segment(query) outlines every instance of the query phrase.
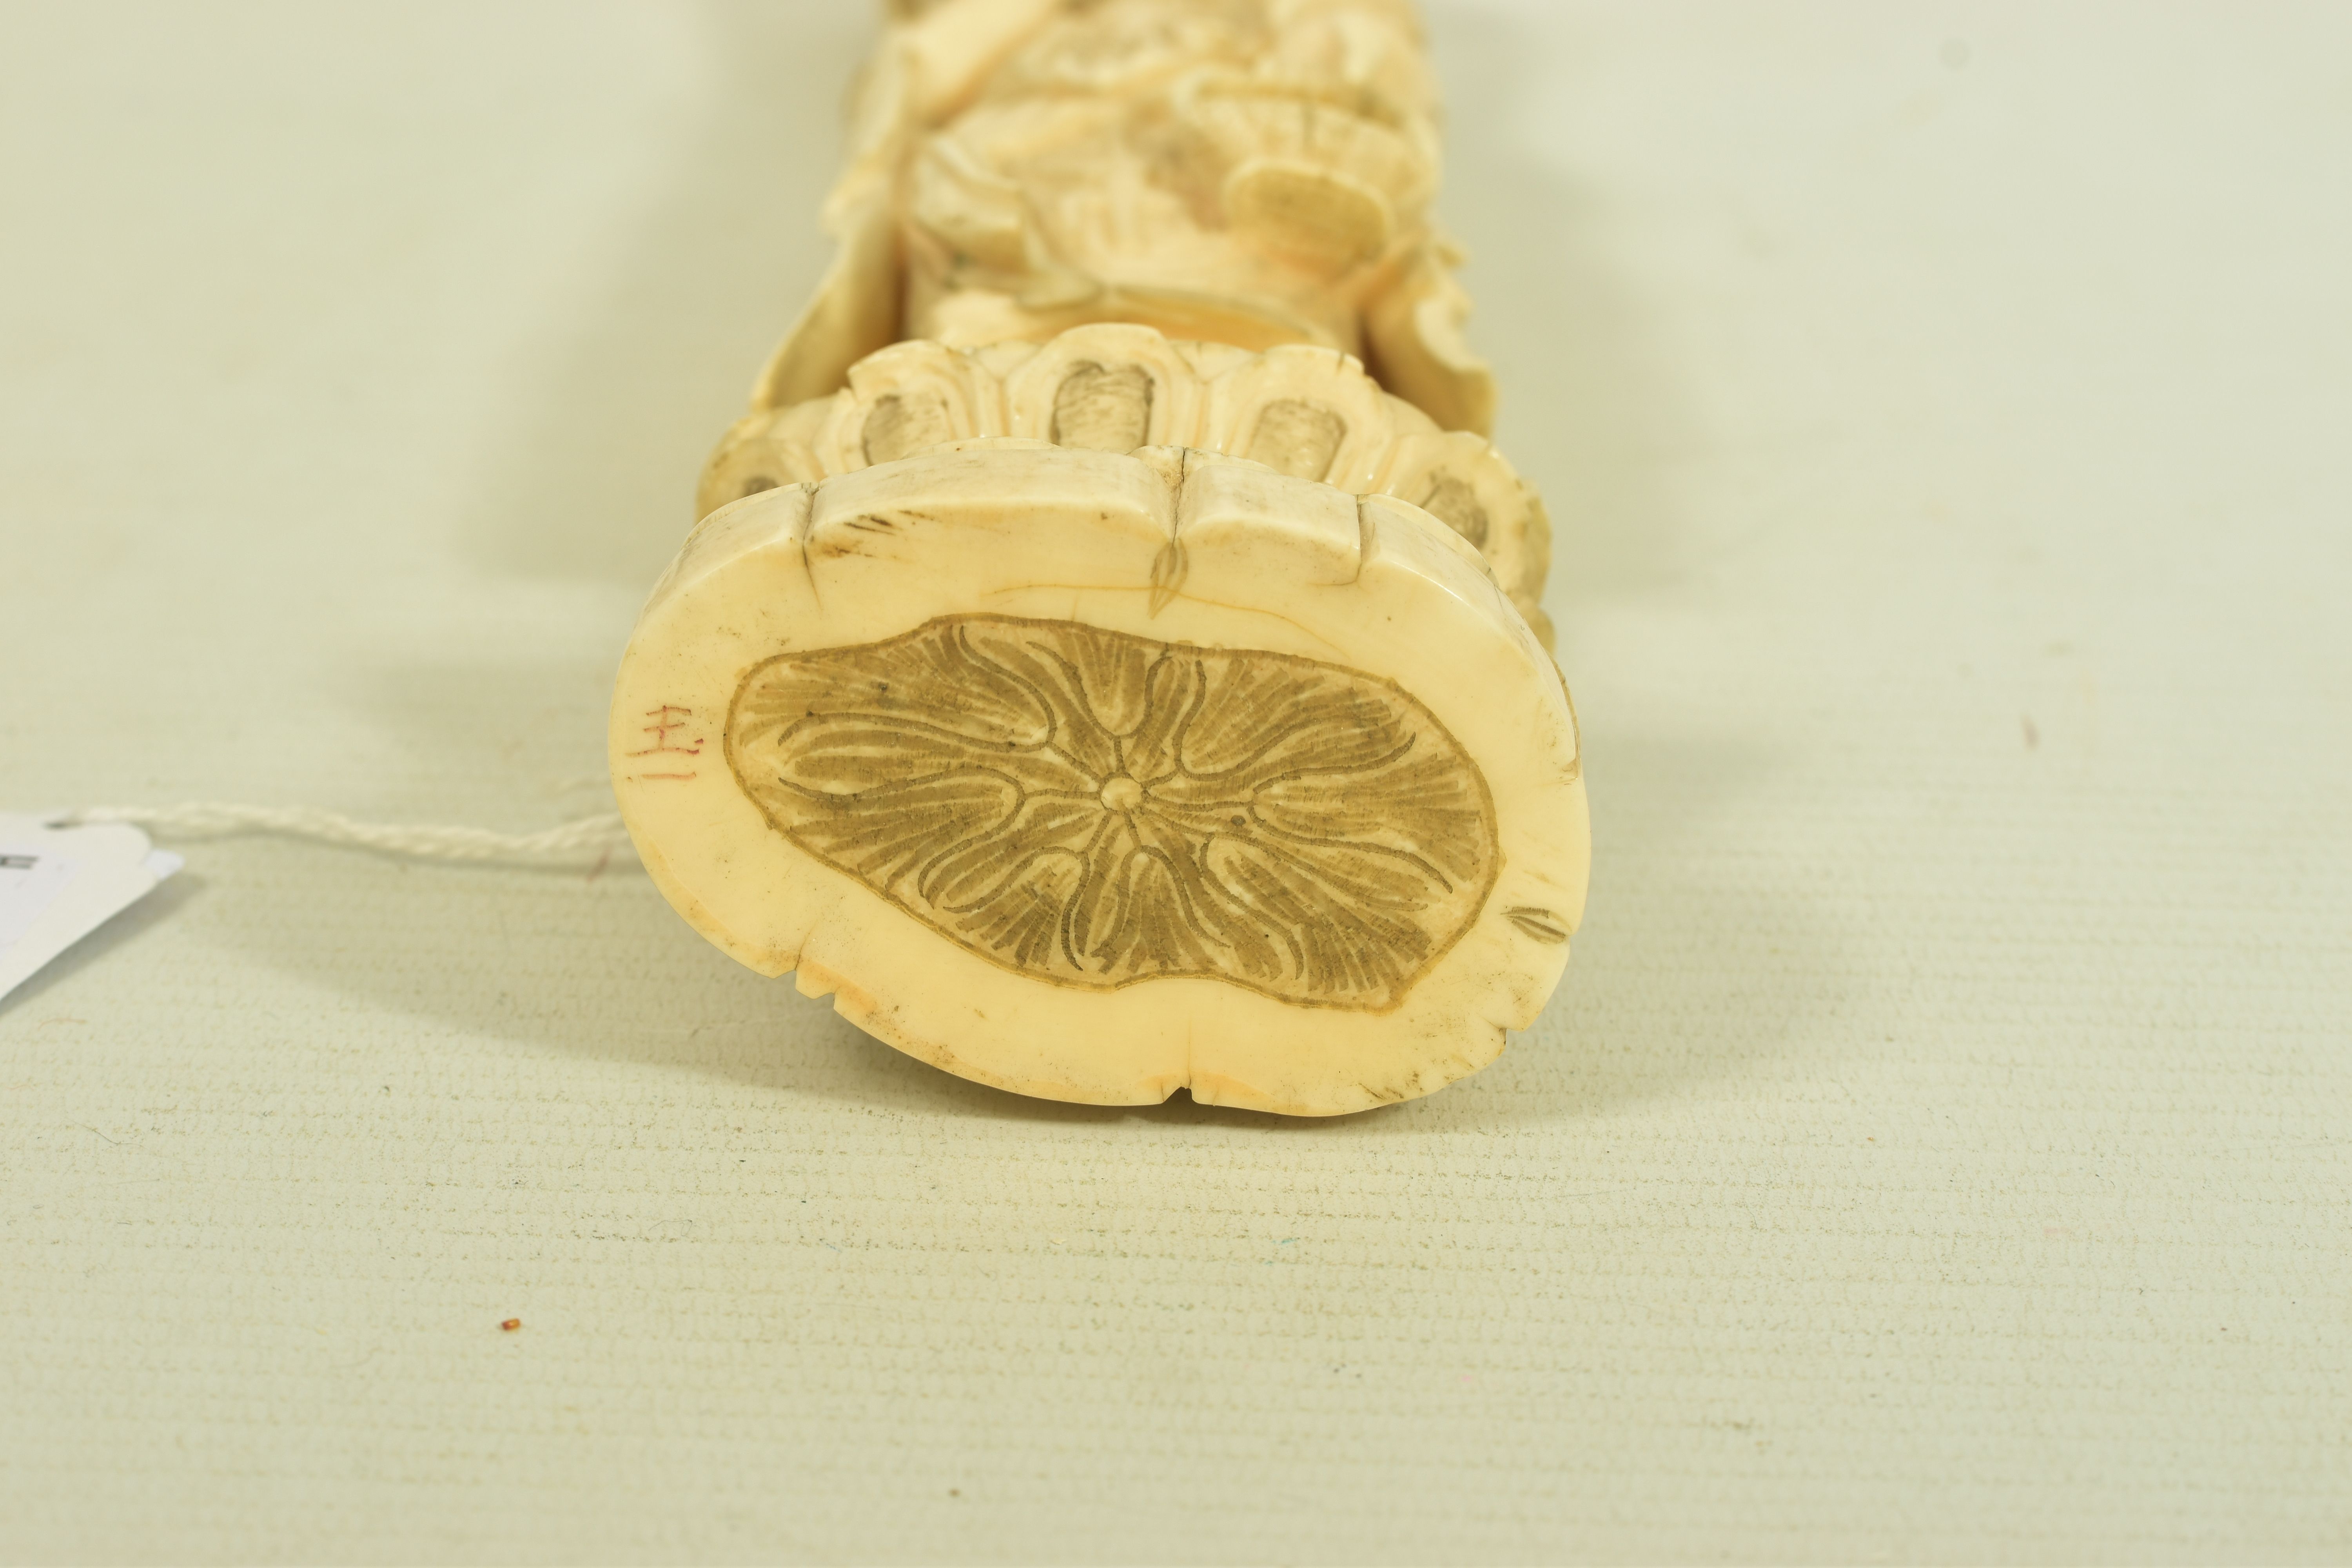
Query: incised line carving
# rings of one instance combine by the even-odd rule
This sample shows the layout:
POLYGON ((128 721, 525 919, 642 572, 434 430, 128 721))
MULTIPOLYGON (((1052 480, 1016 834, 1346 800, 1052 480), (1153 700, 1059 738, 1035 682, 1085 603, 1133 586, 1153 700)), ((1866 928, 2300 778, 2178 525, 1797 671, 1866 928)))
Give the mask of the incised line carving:
POLYGON ((726 755, 740 784, 777 832, 971 951, 1016 973, 1062 986, 1107 991, 1164 977, 1215 978, 1296 1005, 1381 1012, 1394 1007, 1480 915, 1500 868, 1496 812, 1485 776, 1433 713, 1392 682, 1297 656, 1171 644, 1069 622, 978 615, 946 617, 885 642, 783 655, 752 668, 737 689, 726 730, 726 755))

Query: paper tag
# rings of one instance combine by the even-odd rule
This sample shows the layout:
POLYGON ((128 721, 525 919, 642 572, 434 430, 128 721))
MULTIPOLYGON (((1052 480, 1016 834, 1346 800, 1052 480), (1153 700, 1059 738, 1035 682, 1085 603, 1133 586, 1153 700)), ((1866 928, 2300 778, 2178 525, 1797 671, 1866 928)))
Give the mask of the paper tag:
POLYGON ((178 855, 153 849, 144 832, 118 823, 66 828, 48 827, 34 817, 0 815, 0 994, 2 998, 63 952, 144 896, 185 864, 178 855))

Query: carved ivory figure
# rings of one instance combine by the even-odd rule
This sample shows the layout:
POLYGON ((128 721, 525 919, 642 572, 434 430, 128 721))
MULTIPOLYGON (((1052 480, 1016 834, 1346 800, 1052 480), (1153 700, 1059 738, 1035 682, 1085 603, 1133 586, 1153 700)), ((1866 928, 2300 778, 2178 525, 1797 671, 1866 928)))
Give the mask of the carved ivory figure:
POLYGON ((1549 545, 1542 506, 1486 441, 1492 379, 1464 345, 1453 251, 1427 216, 1437 177, 1434 90, 1407 0, 900 0, 856 100, 850 163, 827 209, 840 256, 703 475, 697 526, 644 611, 621 670, 611 732, 615 790, 646 867, 680 913, 739 961, 823 996, 868 1033, 952 1072, 1021 1093, 1111 1105, 1194 1099, 1304 1116, 1343 1113, 1428 1093, 1487 1064, 1557 987, 1584 900, 1590 852, 1576 723, 1539 605, 1549 545))

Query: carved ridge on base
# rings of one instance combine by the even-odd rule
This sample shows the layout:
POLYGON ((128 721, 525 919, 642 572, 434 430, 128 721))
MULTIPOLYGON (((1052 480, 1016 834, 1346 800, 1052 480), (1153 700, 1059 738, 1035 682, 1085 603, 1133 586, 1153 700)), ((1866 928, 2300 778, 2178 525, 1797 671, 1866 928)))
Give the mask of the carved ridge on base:
POLYGON ((698 495, 698 516, 776 486, 817 481, 959 441, 1004 436, 1108 452, 1174 446, 1240 458, 1359 495, 1387 495, 1428 510, 1479 552, 1511 601, 1549 650, 1554 635, 1539 602, 1550 559, 1550 525, 1540 499, 1484 436, 1442 431, 1414 406, 1382 392, 1356 358, 1325 350, 1286 346, 1257 355, 1220 344, 1172 342, 1150 327, 1112 322, 1074 329, 1044 344, 1006 343, 973 353, 923 341, 895 345, 857 363, 844 391, 779 411, 754 413, 730 429, 705 468, 698 495))

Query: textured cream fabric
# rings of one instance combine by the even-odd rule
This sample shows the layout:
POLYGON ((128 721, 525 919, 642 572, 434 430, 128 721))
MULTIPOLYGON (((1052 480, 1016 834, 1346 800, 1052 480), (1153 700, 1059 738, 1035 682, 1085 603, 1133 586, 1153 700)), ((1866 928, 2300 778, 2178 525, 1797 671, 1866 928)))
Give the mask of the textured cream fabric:
MULTIPOLYGON (((1507 395, 1502 439, 1563 526, 1552 609, 1586 723, 1599 859, 1590 922, 1554 1008, 1486 1074, 1423 1103, 1321 1126, 1172 1106, 1138 1114, 1021 1102, 901 1058, 695 939, 639 877, 430 868, 257 838, 194 843, 183 878, 0 1007, 0 1557, 9 1561, 2340 1562, 2352 1555, 2352 975, 2347 587, 2352 544, 2352 10, 2340 5, 1454 3, 1433 13, 1454 105, 1450 214, 1507 395)), ((870 24, 846 3, 17 4, 0 25, 0 801, 16 807, 226 798, 526 831, 600 808, 601 703, 634 609, 681 531, 696 466, 823 262, 812 216, 835 159, 835 109, 870 24)))

